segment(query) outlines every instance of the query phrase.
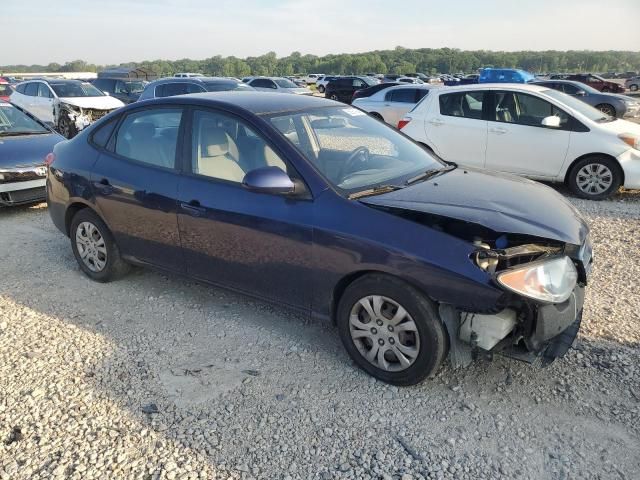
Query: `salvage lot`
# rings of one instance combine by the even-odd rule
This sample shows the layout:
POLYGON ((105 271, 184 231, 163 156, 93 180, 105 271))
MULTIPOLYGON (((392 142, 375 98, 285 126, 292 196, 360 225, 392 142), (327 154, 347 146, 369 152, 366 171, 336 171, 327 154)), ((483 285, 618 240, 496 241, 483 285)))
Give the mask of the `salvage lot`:
POLYGON ((596 261, 587 296, 583 326, 576 349, 545 370, 497 357, 493 363, 480 362, 458 372, 444 366, 436 377, 416 387, 400 389, 379 383, 356 368, 343 350, 335 328, 241 296, 141 269, 120 281, 105 285, 89 281, 78 269, 67 240, 52 225, 44 205, 0 211, 0 229, 3 233, 0 286, 0 473, 2 479, 67 478, 639 478, 640 469, 640 405, 640 295, 636 292, 640 266, 640 193, 621 192, 611 201, 591 202, 572 199, 591 224, 596 261))

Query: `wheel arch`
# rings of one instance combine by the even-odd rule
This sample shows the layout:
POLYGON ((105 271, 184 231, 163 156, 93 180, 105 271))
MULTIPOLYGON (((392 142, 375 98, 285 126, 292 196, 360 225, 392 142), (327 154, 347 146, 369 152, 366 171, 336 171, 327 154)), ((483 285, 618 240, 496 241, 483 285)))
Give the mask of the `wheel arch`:
POLYGON ((349 273, 342 277, 335 285, 332 292, 330 309, 331 307, 330 316, 331 320, 334 325, 336 324, 336 316, 339 303, 347 288, 355 281, 367 275, 378 275, 392 277, 397 279, 409 285, 417 290, 430 300, 436 303, 439 303, 430 296, 416 283, 402 276, 385 270, 364 269, 349 273))
POLYGON ((84 209, 90 209, 104 221, 101 215, 90 205, 86 203, 78 201, 74 201, 66 208, 65 213, 65 233, 70 237, 70 230, 72 221, 75 215, 80 211, 84 209))
POLYGON ((624 170, 618 161, 615 157, 609 154, 598 152, 592 152, 580 156, 573 160, 568 166, 565 172, 564 177, 564 182, 567 186, 569 180, 569 176, 575 164, 584 159, 594 157, 605 157, 615 162, 618 167, 620 175, 622 180, 621 184, 624 185, 625 177, 624 170))

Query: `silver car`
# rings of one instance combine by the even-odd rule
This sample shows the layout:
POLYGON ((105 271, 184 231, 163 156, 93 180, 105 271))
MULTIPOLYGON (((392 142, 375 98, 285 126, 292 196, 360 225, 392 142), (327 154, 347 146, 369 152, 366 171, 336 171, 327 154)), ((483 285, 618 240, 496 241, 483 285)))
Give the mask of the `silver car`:
POLYGON ((311 95, 314 93, 309 89, 304 87, 300 87, 290 80, 282 77, 255 77, 248 81, 247 84, 259 91, 304 95, 311 95))
POLYGON ((415 84, 409 84, 407 85, 399 85, 378 91, 369 97, 357 98, 352 102, 353 106, 370 113, 370 115, 382 120, 391 125, 397 127, 399 121, 420 101, 428 94, 430 89, 437 88, 431 85, 425 84, 421 85, 415 84))

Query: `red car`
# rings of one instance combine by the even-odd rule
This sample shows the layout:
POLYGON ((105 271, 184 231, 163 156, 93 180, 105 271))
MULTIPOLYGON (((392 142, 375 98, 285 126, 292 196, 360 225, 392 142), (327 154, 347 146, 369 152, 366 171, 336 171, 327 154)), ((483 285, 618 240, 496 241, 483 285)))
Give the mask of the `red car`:
POLYGON ((567 77, 566 80, 578 81, 590 86, 603 93, 624 93, 625 89, 623 85, 610 81, 608 81, 598 75, 592 74, 575 74, 567 77))
POLYGON ((12 89, 9 83, 1 79, 0 80, 0 100, 6 101, 7 102, 9 101, 9 97, 12 93, 12 89))

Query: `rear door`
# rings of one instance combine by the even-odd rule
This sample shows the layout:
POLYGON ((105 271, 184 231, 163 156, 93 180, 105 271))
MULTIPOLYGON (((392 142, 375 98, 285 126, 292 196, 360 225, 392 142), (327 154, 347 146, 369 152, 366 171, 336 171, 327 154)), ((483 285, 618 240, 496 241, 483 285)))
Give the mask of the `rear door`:
POLYGON ((39 82, 30 82, 24 85, 24 89, 21 97, 19 97, 14 100, 17 105, 20 106, 38 118, 43 121, 48 121, 50 124, 52 120, 46 120, 40 117, 38 108, 39 104, 38 99, 39 82))
POLYGON ((557 176, 565 160, 569 144, 570 135, 569 122, 570 116, 543 98, 527 93, 512 91, 494 91, 492 95, 486 154, 486 168, 543 179, 557 176), (560 127, 547 127, 542 125, 542 119, 557 115, 560 119, 560 127))
POLYGON ((163 268, 182 273, 184 269, 177 222, 177 198, 179 174, 178 162, 181 140, 181 124, 184 110, 180 107, 159 105, 127 112, 115 130, 104 148, 97 146, 101 152, 93 169, 91 179, 97 205, 124 255, 132 256, 141 261, 163 268))
POLYGON ((472 90, 440 94, 438 98, 433 99, 432 108, 426 108, 425 125, 426 135, 437 154, 445 160, 468 166, 483 167, 485 162, 485 157, 487 138, 487 123, 483 111, 487 91, 472 90))

